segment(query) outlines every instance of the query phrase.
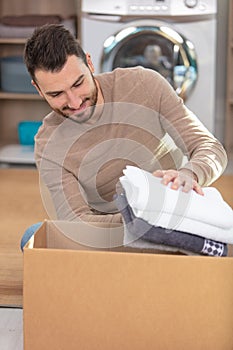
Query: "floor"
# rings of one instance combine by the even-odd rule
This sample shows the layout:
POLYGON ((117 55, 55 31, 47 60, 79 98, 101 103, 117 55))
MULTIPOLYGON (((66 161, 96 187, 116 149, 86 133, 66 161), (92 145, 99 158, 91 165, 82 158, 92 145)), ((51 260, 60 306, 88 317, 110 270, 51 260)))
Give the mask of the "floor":
MULTIPOLYGON (((0 288, 0 305, 12 305, 16 306, 22 304, 22 293, 21 289, 22 271, 22 258, 19 249, 20 238, 26 227, 36 222, 43 220, 46 216, 40 197, 38 185, 38 173, 33 169, 27 172, 23 169, 15 169, 13 173, 8 173, 6 169, 2 169, 0 175, 0 196, 1 194, 0 209, 1 224, 0 227, 0 245, 1 249, 0 256, 0 279, 1 283, 0 288), (17 178, 17 190, 15 187, 15 178, 17 178), (13 284, 14 290, 13 294, 10 288, 13 284), (14 224, 17 223, 16 229, 12 230, 14 224), (12 236, 12 231, 16 233, 12 236)), ((0 307, 0 350, 23 350, 23 312, 22 308, 12 307, 0 307)))
POLYGON ((22 309, 12 308, 0 308, 0 349, 5 350, 23 350, 23 311, 22 309))
MULTIPOLYGON (((20 308, 14 308, 0 307, 0 349, 9 350, 23 350, 23 310, 20 308)), ((230 161, 228 166, 225 172, 226 175, 233 175, 233 161, 230 161)))
POLYGON ((37 222, 43 221, 47 216, 43 206, 40 193, 38 172, 34 169, 19 168, 11 169, 0 169, 0 256, 0 305, 10 305, 16 307, 22 305, 22 290, 23 268, 23 257, 20 248, 20 241, 23 234, 27 227, 37 222))

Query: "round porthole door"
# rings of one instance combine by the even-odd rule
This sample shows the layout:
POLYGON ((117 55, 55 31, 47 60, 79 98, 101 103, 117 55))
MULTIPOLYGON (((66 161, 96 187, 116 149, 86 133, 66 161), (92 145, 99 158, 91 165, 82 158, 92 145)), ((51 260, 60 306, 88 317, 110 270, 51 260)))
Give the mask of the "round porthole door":
POLYGON ((101 61, 101 69, 103 72, 110 71, 118 67, 133 67, 138 65, 155 70, 164 76, 173 87, 179 96, 186 100, 193 90, 198 74, 197 58, 194 46, 191 42, 179 33, 166 25, 159 25, 139 24, 139 22, 131 22, 128 26, 122 29, 108 38, 104 43, 103 53, 101 61))

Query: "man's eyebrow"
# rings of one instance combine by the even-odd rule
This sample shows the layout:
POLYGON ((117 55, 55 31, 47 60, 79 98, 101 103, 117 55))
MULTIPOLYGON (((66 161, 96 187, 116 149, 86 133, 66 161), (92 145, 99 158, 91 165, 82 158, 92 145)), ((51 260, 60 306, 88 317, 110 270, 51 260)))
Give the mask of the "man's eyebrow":
MULTIPOLYGON (((47 91, 46 94, 47 95, 51 96, 55 94, 58 94, 63 92, 62 90, 58 90, 56 91, 47 91)), ((84 77, 84 74, 82 74, 72 85, 72 87, 76 85, 82 81, 84 77)))

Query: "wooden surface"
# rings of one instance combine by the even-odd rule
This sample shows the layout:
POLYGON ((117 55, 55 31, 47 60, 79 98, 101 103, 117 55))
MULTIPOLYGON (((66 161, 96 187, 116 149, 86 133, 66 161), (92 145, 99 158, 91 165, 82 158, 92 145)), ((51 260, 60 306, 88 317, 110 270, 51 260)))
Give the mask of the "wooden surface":
MULTIPOLYGON (((20 241, 25 229, 31 225, 48 217, 43 207, 40 195, 38 174, 36 169, 0 169, 0 194, 1 198, 0 205, 0 305, 22 306, 23 263, 23 254, 20 249, 20 241)), ((225 201, 233 207, 233 176, 227 175, 222 177, 213 184, 221 193, 225 201)))
POLYGON ((38 174, 36 169, 0 169, 0 195, 1 199, 0 204, 0 305, 9 305, 13 306, 22 305, 22 291, 23 269, 23 255, 20 249, 20 240, 26 228, 39 221, 43 221, 47 216, 42 204, 40 196, 38 174))

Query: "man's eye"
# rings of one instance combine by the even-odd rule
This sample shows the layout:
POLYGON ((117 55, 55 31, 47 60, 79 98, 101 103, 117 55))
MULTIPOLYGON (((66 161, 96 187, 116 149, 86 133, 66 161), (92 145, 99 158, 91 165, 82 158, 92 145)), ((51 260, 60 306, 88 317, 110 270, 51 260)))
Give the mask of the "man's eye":
POLYGON ((59 91, 58 93, 54 93, 50 95, 52 98, 58 97, 61 93, 59 91))
POLYGON ((80 81, 75 83, 74 86, 74 87, 78 87, 83 83, 84 79, 80 81))

